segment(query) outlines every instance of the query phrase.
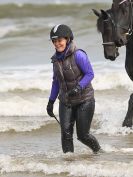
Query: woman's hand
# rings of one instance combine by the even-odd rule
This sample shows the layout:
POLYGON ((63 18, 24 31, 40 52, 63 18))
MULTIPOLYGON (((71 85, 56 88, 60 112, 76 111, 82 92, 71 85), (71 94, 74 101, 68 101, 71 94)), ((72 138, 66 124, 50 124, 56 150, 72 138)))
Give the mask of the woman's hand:
POLYGON ((50 100, 49 101, 47 105, 47 112, 50 117, 55 117, 54 112, 53 114, 53 109, 54 101, 50 100))
POLYGON ((75 96, 80 93, 81 93, 81 88, 78 84, 77 86, 68 92, 68 96, 72 96, 70 97, 75 96))

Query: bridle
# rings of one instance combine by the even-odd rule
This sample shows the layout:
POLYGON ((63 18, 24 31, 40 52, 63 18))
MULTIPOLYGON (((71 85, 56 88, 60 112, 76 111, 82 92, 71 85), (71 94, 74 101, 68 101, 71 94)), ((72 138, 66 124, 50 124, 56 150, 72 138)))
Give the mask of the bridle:
MULTIPOLYGON (((117 27, 121 28, 128 31, 125 33, 125 34, 129 36, 133 34, 133 4, 132 0, 129 0, 130 4, 130 9, 129 13, 130 19, 129 27, 128 28, 124 27, 119 24, 117 24, 117 27)), ((128 0, 123 0, 118 4, 120 5, 127 1, 128 0)))
MULTIPOLYGON (((110 19, 104 20, 104 24, 105 22, 109 22, 110 21, 111 22, 112 30, 112 35, 114 31, 115 33, 115 27, 116 25, 113 19, 109 13, 107 13, 109 18, 110 19), (113 29, 113 27, 114 27, 114 28, 113 29)), ((111 41, 109 42, 103 42, 102 45, 106 45, 111 46, 115 45, 115 42, 111 41)))
MULTIPOLYGON (((111 21, 112 25, 112 32, 113 34, 116 33, 116 28, 118 27, 127 31, 125 34, 128 36, 131 36, 133 33, 133 4, 132 0, 129 0, 130 2, 130 13, 129 11, 130 20, 129 27, 127 28, 119 24, 116 24, 114 20, 108 12, 107 12, 109 19, 110 20, 104 20, 104 22, 107 21, 111 20, 109 21, 111 21)), ((106 45, 110 46, 113 45, 111 46, 115 45, 115 42, 113 41, 109 42, 103 42, 102 46, 103 45, 106 45)), ((118 4, 120 5, 127 1, 127 0, 123 0, 118 4)))

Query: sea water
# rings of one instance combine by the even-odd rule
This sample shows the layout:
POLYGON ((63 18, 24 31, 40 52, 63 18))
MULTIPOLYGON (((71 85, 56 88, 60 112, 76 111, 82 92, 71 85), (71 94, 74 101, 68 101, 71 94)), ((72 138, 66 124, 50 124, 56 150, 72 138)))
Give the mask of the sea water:
MULTIPOLYGON (((54 1, 46 0, 1 0, 0 3, 0 177, 37 177, 48 176, 53 177, 74 176, 86 177, 133 177, 133 145, 132 143, 133 133, 132 129, 122 127, 122 123, 125 117, 127 110, 129 97, 133 89, 133 85, 125 70, 125 46, 119 49, 120 55, 114 62, 104 59, 101 34, 97 33, 96 24, 97 17, 92 12, 93 8, 98 10, 103 9, 108 9, 111 5, 111 1, 97 0, 93 1, 85 0, 81 1, 71 0, 58 0, 54 1), (86 51, 90 60, 95 73, 95 77, 92 82, 95 92, 96 107, 91 129, 91 133, 97 137, 105 153, 98 155, 94 155, 89 148, 82 144, 77 140, 76 133, 74 133, 74 139, 75 153, 62 154, 61 146, 60 127, 56 121, 48 116, 46 112, 46 108, 50 93, 52 78, 52 65, 50 59, 54 52, 54 48, 49 39, 49 32, 54 25, 62 23, 68 25, 72 28, 74 35, 74 43, 80 48, 86 51)), ((58 119, 58 100, 56 100, 54 107, 54 112, 58 119)))

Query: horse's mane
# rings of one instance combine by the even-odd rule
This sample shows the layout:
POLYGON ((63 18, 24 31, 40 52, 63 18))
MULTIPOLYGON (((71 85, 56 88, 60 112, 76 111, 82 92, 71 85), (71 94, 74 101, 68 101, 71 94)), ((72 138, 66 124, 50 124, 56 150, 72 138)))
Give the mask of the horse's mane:
MULTIPOLYGON (((104 33, 103 32, 103 19, 102 14, 97 20, 97 28, 98 32, 104 33)), ((109 9, 105 11, 108 13, 111 17, 112 15, 112 9, 109 9)))
MULTIPOLYGON (((121 0, 113 0, 112 7, 117 13, 118 8, 119 9, 121 9, 123 13, 126 11, 126 7, 130 4, 130 1, 126 1, 126 0, 125 1, 121 0)), ((133 0, 131 0, 131 4, 133 1, 133 0)))
MULTIPOLYGON (((118 8, 121 9, 121 12, 124 13, 127 11, 126 7, 128 7, 129 3, 129 1, 125 1, 125 2, 121 4, 119 3, 123 0, 113 0, 112 6, 111 9, 106 10, 106 11, 111 17, 112 19, 116 18, 113 16, 117 15, 118 8)), ((98 32, 104 33, 102 32, 104 32, 103 29, 104 29, 103 26, 103 19, 104 21, 102 14, 101 14, 99 18, 97 20, 97 28, 98 32)), ((133 0, 130 1, 133 3, 133 0)))

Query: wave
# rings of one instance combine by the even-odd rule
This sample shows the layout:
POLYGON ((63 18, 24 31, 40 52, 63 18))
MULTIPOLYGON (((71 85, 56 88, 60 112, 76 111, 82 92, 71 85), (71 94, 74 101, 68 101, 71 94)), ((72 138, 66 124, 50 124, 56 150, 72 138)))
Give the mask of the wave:
MULTIPOLYGON (((88 159, 83 161, 82 160, 78 161, 73 160, 72 159, 70 164, 70 160, 62 160, 61 162, 55 158, 55 160, 53 157, 49 159, 46 158, 46 156, 43 156, 41 161, 37 160, 34 156, 25 158, 19 157, 18 158, 7 155, 1 154, 0 157, 0 172, 1 174, 5 173, 9 174, 10 173, 18 173, 16 172, 23 173, 41 173, 45 175, 58 175, 77 176, 77 177, 81 176, 85 176, 94 177, 94 176, 99 177, 103 176, 104 177, 108 176, 109 177, 115 177, 113 176, 122 177, 131 177, 132 175, 132 169, 133 161, 127 162, 118 162, 114 160, 110 161, 103 160, 101 161, 95 162, 94 159, 91 163, 88 159)), ((66 159, 70 157, 70 159, 71 159, 75 158, 73 156, 75 155, 66 155, 66 159)), ((88 157, 88 153, 86 153, 87 155, 88 157)))
MULTIPOLYGON (((0 81, 1 85, 0 90, 0 122, 1 120, 0 132, 8 132, 10 131, 21 132, 38 130, 40 129, 48 124, 55 122, 54 118, 50 121, 47 115, 46 108, 50 92, 52 76, 51 69, 52 71, 52 66, 48 65, 40 66, 14 68, 4 68, 0 70, 0 81)), ((122 72, 120 68, 117 70, 106 69, 100 68, 99 71, 97 67, 93 84, 95 91, 96 106, 92 131, 97 134, 122 135, 133 133, 131 129, 121 127, 123 121, 126 114, 128 104, 128 100, 132 90, 132 83, 129 79, 126 73, 122 72)), ((54 113, 58 116, 58 98, 54 106, 54 113)))
POLYGON ((78 20, 74 26, 74 28, 78 28, 78 30, 82 31, 88 33, 88 28, 93 26, 93 28, 95 24, 94 15, 91 9, 94 8, 100 9, 103 8, 107 8, 108 5, 99 3, 92 3, 88 4, 48 4, 21 4, 23 5, 17 4, 6 4, 0 5, 0 17, 1 21, 0 26, 0 38, 18 37, 31 36, 38 36, 46 34, 47 35, 50 29, 48 28, 50 28, 57 24, 59 21, 66 24, 71 24, 75 23, 75 18, 76 20, 78 16, 78 20))
MULTIPOLYGON (((28 23, 28 25, 26 24, 17 24, 2 26, 0 28, 0 38, 11 38, 28 36, 38 35, 44 34, 48 29, 49 28, 49 24, 46 25, 44 22, 44 21, 42 21, 42 24, 44 23, 44 24, 45 25, 41 25, 41 21, 38 25, 33 23, 33 24, 28 23)), ((31 20, 30 21, 31 23, 31 20)), ((37 21, 36 22, 37 24, 37 21)))
MULTIPOLYGON (((36 90, 40 91, 49 92, 51 87, 52 77, 52 65, 46 64, 47 65, 43 64, 45 65, 40 67, 36 66, 33 68, 29 66, 29 68, 5 69, 5 68, 0 70, 0 84, 1 82, 0 92, 17 92, 36 91, 36 90)), ((106 68, 106 71, 103 67, 99 72, 98 70, 94 68, 95 72, 95 77, 92 82, 94 89, 97 91, 107 90, 123 88, 129 91, 132 91, 133 87, 132 81, 130 80, 125 71, 121 70, 123 69, 115 70, 106 68)))
POLYGON ((133 84, 131 80, 129 78, 126 72, 121 70, 116 71, 116 70, 111 69, 111 70, 107 68, 108 69, 102 69, 104 70, 99 72, 95 71, 95 77, 93 81, 93 85, 96 91, 97 90, 106 90, 115 89, 121 87, 122 87, 130 91, 132 91, 133 89, 133 84))
POLYGON ((6 4, 11 3, 18 4, 22 5, 21 4, 31 3, 29 4, 71 4, 76 3, 80 4, 89 3, 96 2, 101 3, 101 2, 103 3, 107 1, 105 0, 82 0, 82 2, 79 0, 44 0, 46 1, 42 0, 37 0, 39 1, 33 0, 19 0, 19 3, 18 0, 1 0, 0 3, 1 4, 6 4))
MULTIPOLYGON (((1 121, 0 128, 0 132, 25 132, 40 131, 50 124, 51 127, 53 123, 54 124, 58 124, 54 118, 51 118, 47 115, 46 108, 48 100, 43 98, 43 96, 41 100, 36 97, 35 95, 34 100, 32 100, 27 98, 19 98, 15 101, 13 98, 9 100, 1 101, 0 104, 0 123, 1 121)), ((133 129, 122 127, 122 123, 126 114, 127 106, 127 98, 125 101, 122 97, 121 99, 116 97, 115 95, 109 98, 105 95, 103 96, 101 100, 97 95, 96 98, 96 105, 94 117, 92 124, 91 131, 96 134, 104 134, 116 136, 120 136, 120 135, 124 136, 133 133, 133 129)), ((54 105, 54 112, 58 120, 58 105, 57 101, 54 105)), ((52 128, 53 132, 55 131, 54 127, 53 129, 52 128)))
MULTIPOLYGON (((46 109, 47 101, 49 100, 43 101, 46 99, 42 98, 42 103, 41 101, 39 102, 37 96, 34 101, 29 102, 28 100, 26 101, 20 102, 19 99, 16 101, 12 100, 10 103, 6 100, 4 103, 0 101, 0 123, 1 121, 0 128, 0 132, 12 132, 16 133, 21 132, 26 132, 41 131, 45 129, 46 127, 50 125, 50 127, 54 125, 59 126, 54 118, 50 118, 47 114, 46 109)), ((128 135, 133 133, 133 129, 125 127, 122 127, 122 123, 126 114, 127 106, 127 100, 119 99, 119 98, 114 100, 114 98, 110 99, 106 98, 106 96, 100 100, 97 96, 96 99, 96 105, 95 112, 92 124, 91 131, 92 132, 99 135, 99 134, 103 134, 117 136, 123 136, 128 135)), ((54 103, 54 112, 57 118, 58 119, 59 119, 58 112, 58 103, 54 103)), ((57 129, 53 128, 52 128, 53 133, 57 129)))
MULTIPOLYGON (((36 95, 32 93, 32 95, 31 97, 27 95, 27 96, 22 95, 22 96, 17 95, 7 96, 3 95, 3 100, 1 97, 0 104, 0 116, 34 116, 38 117, 39 116, 43 116, 47 115, 46 111, 46 107, 48 100, 48 95, 46 99, 42 94, 42 96, 36 95)), ((58 109, 54 112, 56 113, 58 109)))
POLYGON ((11 25, 7 26, 1 26, 0 29, 0 38, 4 37, 5 36, 11 32, 14 31, 14 32, 18 30, 17 29, 15 25, 11 25))
POLYGON ((20 67, 6 68, 4 67, 0 69, 0 81, 1 83, 0 92, 19 91, 31 91, 38 90, 45 91, 49 90, 49 89, 51 85, 52 75, 51 70, 52 72, 52 66, 48 64, 44 64, 43 66, 38 65, 34 66, 20 67))
POLYGON ((24 4, 14 3, 10 4, 1 4, 0 7, 0 18, 18 18, 35 17, 45 17, 60 16, 61 14, 64 15, 73 15, 78 12, 79 13, 80 13, 82 7, 85 11, 86 8, 88 11, 89 7, 91 9, 95 7, 100 8, 98 9, 105 7, 106 9, 109 5, 105 3, 97 3, 79 4, 59 4, 24 4))
POLYGON ((12 133, 27 132, 40 131, 44 129, 44 127, 48 126, 50 124, 52 127, 52 124, 56 123, 54 119, 49 119, 48 117, 44 116, 4 116, 2 117, 1 115, 0 120, 1 123, 0 128, 0 132, 3 133, 7 132, 8 133, 12 133))

